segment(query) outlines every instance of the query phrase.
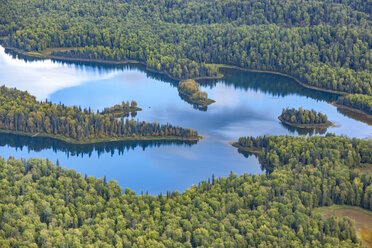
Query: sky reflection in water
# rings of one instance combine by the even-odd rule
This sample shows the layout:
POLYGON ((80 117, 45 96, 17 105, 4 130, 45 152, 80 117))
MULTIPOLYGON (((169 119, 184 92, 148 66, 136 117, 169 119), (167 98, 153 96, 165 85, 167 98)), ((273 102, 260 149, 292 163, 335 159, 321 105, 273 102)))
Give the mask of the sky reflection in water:
POLYGON ((249 173, 263 173, 255 157, 246 158, 228 144, 241 136, 276 135, 298 135, 298 131, 284 127, 277 118, 283 107, 302 107, 319 111, 328 115, 329 119, 335 123, 337 127, 329 128, 328 132, 362 138, 371 137, 372 127, 343 115, 333 106, 326 102, 336 99, 334 95, 318 92, 300 87, 289 79, 274 75, 225 70, 226 77, 222 80, 205 80, 200 82, 203 88, 216 103, 209 106, 206 112, 197 110, 180 98, 174 81, 168 80, 161 75, 144 72, 141 67, 127 66, 99 66, 54 62, 50 60, 26 62, 22 60, 13 58, 0 47, 0 82, 6 86, 28 91, 40 100, 47 98, 53 102, 80 106, 97 110, 125 101, 136 100, 143 111, 139 112, 136 118, 150 122, 169 123, 198 130, 205 138, 196 144, 177 144, 173 143, 149 144, 142 143, 122 144, 104 144, 97 146, 79 148, 51 140, 35 140, 8 135, 0 135, 0 155, 6 158, 11 155, 18 157, 46 157, 54 161, 59 160, 60 164, 85 174, 117 180, 122 187, 129 187, 138 193, 147 191, 153 194, 170 190, 182 191, 194 184, 207 179, 214 173, 216 177, 227 176, 231 170, 236 174, 249 173))

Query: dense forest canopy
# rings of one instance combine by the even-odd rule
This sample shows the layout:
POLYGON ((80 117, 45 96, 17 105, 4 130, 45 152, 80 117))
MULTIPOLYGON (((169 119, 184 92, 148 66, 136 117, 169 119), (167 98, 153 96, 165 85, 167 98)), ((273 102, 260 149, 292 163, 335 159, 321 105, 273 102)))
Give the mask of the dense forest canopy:
MULTIPOLYGON (((228 177, 212 178, 192 186, 183 193, 169 192, 156 196, 137 194, 129 189, 123 190, 114 180, 98 179, 56 166, 47 159, 0 159, 0 247, 295 247, 361 247, 351 220, 337 218, 323 219, 313 212, 314 208, 335 204, 356 206, 372 211, 372 177, 370 172, 361 172, 360 168, 372 166, 372 141, 329 134, 325 136, 301 137, 279 136, 241 137, 235 144, 245 156, 256 155, 266 173, 259 175, 244 174, 240 176, 231 173, 228 177)), ((49 56, 114 62, 139 61, 149 69, 165 73, 176 79, 182 79, 219 76, 218 69, 221 64, 256 70, 274 71, 290 75, 309 86, 350 94, 337 102, 369 113, 372 93, 372 0, 257 0, 161 0, 157 1, 133 0, 2 0, 0 7, 0 43, 18 51, 44 55, 49 47, 49 56)), ((196 131, 179 127, 137 121, 123 118, 131 112, 139 110, 136 103, 123 103, 96 113, 91 110, 38 101, 26 92, 4 87, 0 88, 0 131, 32 134, 39 133, 79 141, 108 138, 173 137, 181 139, 199 139, 196 131)), ((315 112, 297 111, 287 117, 301 123, 327 122, 326 117, 315 112)))
POLYGON ((129 189, 122 190, 115 182, 81 175, 73 170, 67 170, 53 165, 51 161, 35 159, 26 160, 0 159, 0 247, 97 247, 290 247, 360 247, 352 222, 348 219, 332 218, 325 220, 311 210, 316 207, 337 204, 347 204, 372 210, 372 178, 370 173, 362 173, 354 169, 366 163, 372 163, 372 141, 327 135, 310 137, 271 136, 239 139, 240 145, 260 147, 259 161, 268 170, 267 174, 238 176, 231 173, 229 177, 212 178, 188 189, 183 193, 173 192, 158 196, 138 195, 129 189))
POLYGON ((131 105, 124 102, 111 108, 106 108, 104 111, 95 113, 90 109, 83 109, 77 106, 69 107, 62 104, 54 104, 50 102, 39 102, 32 96, 26 92, 15 89, 10 89, 3 86, 0 89, 0 130, 12 132, 21 132, 27 134, 43 134, 50 137, 67 138, 67 141, 87 142, 92 141, 110 141, 112 138, 119 139, 174 138, 191 138, 198 139, 198 135, 196 131, 173 126, 169 124, 161 125, 155 122, 151 123, 137 121, 123 117, 130 112, 138 110, 136 101, 132 101, 131 105), (117 118, 119 113, 120 118, 117 118))
POLYGON ((321 113, 314 110, 304 110, 301 106, 298 110, 293 108, 289 109, 284 109, 283 108, 282 113, 279 117, 279 119, 287 123, 297 124, 302 125, 331 125, 326 115, 321 113))
POLYGON ((51 53, 55 56, 112 61, 136 60, 146 64, 148 68, 163 72, 177 79, 182 79, 217 75, 218 67, 214 64, 226 64, 246 68, 281 72, 295 77, 308 85, 336 91, 372 95, 372 36, 371 21, 372 5, 370 0, 299 0, 277 1, 269 0, 257 1, 239 0, 185 1, 173 0, 151 1, 113 0, 107 1, 69 0, 46 1, 42 0, 7 0, 0 7, 0 35, 3 44, 26 51, 42 51, 48 48, 74 48, 70 50, 58 50, 51 53))

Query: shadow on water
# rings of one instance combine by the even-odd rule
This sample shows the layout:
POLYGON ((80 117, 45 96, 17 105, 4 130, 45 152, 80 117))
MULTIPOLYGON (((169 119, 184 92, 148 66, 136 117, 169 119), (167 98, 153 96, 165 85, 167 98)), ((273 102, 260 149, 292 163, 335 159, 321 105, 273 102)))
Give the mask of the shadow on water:
POLYGON ((360 121, 369 125, 372 125, 372 118, 370 116, 364 115, 361 114, 351 110, 344 108, 337 107, 337 111, 343 115, 356 120, 360 121))
POLYGON ((203 106, 192 102, 187 95, 186 95, 179 93, 180 98, 184 101, 193 106, 193 108, 200 111, 205 112, 209 109, 208 108, 207 106, 203 106))
POLYGON ((271 95, 275 97, 283 97, 295 94, 304 96, 312 98, 318 100, 323 100, 327 102, 332 102, 336 100, 339 95, 306 88, 300 85, 294 80, 290 78, 283 76, 275 74, 255 72, 251 72, 234 69, 222 68, 220 70, 224 75, 223 79, 202 80, 198 80, 201 86, 206 86, 213 87, 219 82, 229 85, 233 86, 237 89, 251 90, 260 91, 271 95))
POLYGON ((296 132, 300 135, 308 135, 310 136, 320 134, 318 135, 322 135, 326 133, 327 129, 328 128, 299 128, 291 126, 281 122, 280 124, 284 127, 291 133, 296 133, 296 132))
POLYGON ((242 155, 246 158, 253 157, 257 158, 260 164, 260 166, 261 170, 265 172, 267 174, 269 174, 275 169, 271 166, 267 166, 267 163, 265 163, 265 159, 261 156, 251 152, 240 149, 237 149, 238 153, 242 155))
MULTIPOLYGON (((338 95, 306 88, 298 84, 291 78, 275 74, 255 72, 251 72, 242 70, 226 68, 221 68, 220 71, 225 76, 221 79, 209 79, 197 80, 200 85, 206 87, 214 87, 216 84, 221 82, 226 85, 233 86, 238 89, 261 91, 276 97, 282 97, 293 94, 305 96, 318 100, 323 100, 327 102, 332 102, 337 100, 338 95)), ((130 64, 116 64, 89 62, 70 61, 55 59, 51 59, 51 61, 60 63, 64 65, 74 66, 77 69, 82 69, 86 66, 92 67, 103 73, 109 69, 126 70, 138 70, 146 74, 146 77, 159 81, 168 83, 174 87, 178 87, 179 81, 171 78, 166 75, 148 70, 145 65, 132 63, 130 64)), ((5 52, 15 58, 21 59, 27 62, 38 61, 42 61, 46 59, 35 58, 20 54, 9 49, 5 49, 5 52)))
POLYGON ((95 154, 99 157, 106 152, 113 156, 114 154, 123 155, 126 151, 133 150, 137 147, 141 147, 143 151, 147 148, 158 147, 165 145, 172 145, 189 147, 197 143, 197 141, 139 141, 111 142, 92 144, 86 144, 82 145, 76 144, 70 144, 59 140, 43 137, 33 137, 10 134, 6 134, 0 133, 0 146, 10 146, 20 150, 27 149, 30 151, 34 151, 39 152, 46 149, 50 149, 57 153, 58 152, 63 152, 68 156, 86 156, 90 157, 95 154))

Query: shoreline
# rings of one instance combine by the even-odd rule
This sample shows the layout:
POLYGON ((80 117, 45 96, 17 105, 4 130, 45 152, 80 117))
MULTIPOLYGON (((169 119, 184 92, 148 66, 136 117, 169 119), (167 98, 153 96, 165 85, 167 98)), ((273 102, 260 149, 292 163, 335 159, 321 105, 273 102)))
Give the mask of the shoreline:
POLYGON ((239 150, 251 153, 257 155, 261 155, 262 151, 257 149, 255 149, 244 147, 240 145, 236 142, 230 142, 230 146, 231 145, 239 150))
POLYGON ((204 138, 202 136, 192 137, 188 137, 166 136, 162 137, 156 136, 146 136, 124 137, 115 137, 97 138, 86 140, 80 141, 62 136, 44 133, 29 133, 21 131, 6 130, 0 129, 0 133, 11 134, 16 135, 27 136, 33 138, 39 137, 55 139, 56 140, 62 141, 69 144, 81 145, 94 144, 113 142, 136 141, 198 141, 204 138))
MULTIPOLYGON (((154 69, 147 67, 146 63, 139 61, 135 60, 117 61, 112 61, 97 59, 90 59, 78 58, 66 57, 54 56, 50 54, 45 54, 37 52, 25 52, 19 49, 2 45, 5 49, 11 50, 13 52, 26 57, 38 59, 47 59, 56 60, 62 62, 80 62, 95 63, 107 65, 140 65, 145 66, 145 70, 156 73, 164 75, 169 78, 173 80, 180 81, 176 78, 163 71, 158 71, 154 69)), ((217 76, 210 76, 192 78, 195 80, 210 79, 220 79, 225 76, 219 72, 217 76)), ((54 50, 50 48, 47 50, 51 51, 54 50)), ((58 48, 54 48, 57 50, 58 52, 58 48)), ((74 49, 69 49, 72 50, 74 49)))
POLYGON ((244 71, 256 73, 265 73, 270 74, 277 75, 289 78, 293 80, 298 84, 303 87, 314 90, 319 91, 335 94, 340 95, 348 95, 349 93, 337 91, 326 89, 321 88, 314 86, 309 85, 305 83, 304 83, 295 77, 285 73, 280 72, 263 70, 253 69, 244 68, 232 65, 220 64, 215 64, 218 68, 218 69, 222 68, 239 70, 244 71))
MULTIPOLYGON (((163 71, 158 71, 152 68, 148 68, 144 62, 134 60, 118 61, 111 61, 96 59, 69 58, 65 57, 53 56, 49 54, 45 54, 36 52, 24 52, 19 49, 2 45, 4 48, 12 51, 21 55, 32 58, 45 59, 49 59, 69 62, 80 62, 99 63, 109 65, 118 65, 139 64, 145 66, 145 69, 149 71, 165 75, 171 79, 174 80, 180 81, 180 79, 175 78, 163 71)), ((295 77, 285 73, 273 71, 252 69, 244 68, 232 65, 220 64, 207 64, 216 66, 218 71, 218 76, 209 76, 190 78, 196 80, 220 79, 225 76, 219 71, 221 68, 232 69, 243 71, 258 73, 265 73, 270 74, 277 75, 289 78, 293 80, 298 84, 303 87, 314 90, 319 91, 340 95, 346 95, 350 93, 326 89, 314 86, 309 85, 301 81, 295 77)), ((47 51, 57 50, 60 49, 62 50, 67 48, 48 48, 47 51)))
POLYGON ((198 105, 203 107, 207 107, 212 104, 216 102, 217 101, 208 98, 206 101, 208 102, 203 102, 193 101, 190 95, 188 94, 183 93, 185 92, 181 92, 179 89, 179 93, 181 97, 182 99, 182 97, 187 98, 188 102, 191 104, 193 104, 198 105))
POLYGON ((359 115, 363 115, 361 116, 364 117, 372 121, 372 115, 369 114, 364 112, 364 111, 348 106, 338 104, 335 102, 331 102, 332 105, 338 108, 347 110, 359 115))
POLYGON ((283 123, 290 126, 303 129, 309 128, 312 129, 322 129, 332 127, 336 126, 331 122, 323 124, 298 124, 285 121, 281 116, 278 116, 278 119, 283 123))
MULTIPOLYGON (((67 48, 50 48, 46 49, 47 53, 44 54, 36 52, 25 52, 20 50, 16 48, 5 46, 1 43, 1 38, 0 43, 4 48, 21 55, 32 58, 41 59, 47 59, 56 60, 62 62, 80 62, 95 63, 109 65, 140 65, 145 66, 145 70, 156 73, 164 75, 170 79, 179 81, 179 79, 173 77, 167 73, 162 71, 158 71, 152 68, 148 68, 144 62, 134 60, 118 61, 111 61, 95 59, 69 58, 55 56, 51 56, 50 54, 52 50, 70 50, 67 48)), ((209 64, 217 67, 218 72, 218 76, 208 76, 192 78, 190 79, 199 80, 207 80, 220 79, 225 76, 219 70, 224 68, 255 73, 263 73, 282 76, 293 80, 299 85, 305 88, 310 89, 317 91, 329 93, 344 96, 348 95, 349 93, 325 89, 309 85, 301 81, 295 77, 285 73, 280 72, 252 69, 244 68, 232 65, 220 64, 209 64)), ((357 115, 361 115, 362 118, 367 118, 368 123, 372 122, 372 116, 360 110, 351 107, 335 104, 337 103, 333 102, 329 103, 339 108, 342 108, 351 111, 357 115)), ((302 127, 305 128, 317 128, 318 126, 314 127, 302 127)))

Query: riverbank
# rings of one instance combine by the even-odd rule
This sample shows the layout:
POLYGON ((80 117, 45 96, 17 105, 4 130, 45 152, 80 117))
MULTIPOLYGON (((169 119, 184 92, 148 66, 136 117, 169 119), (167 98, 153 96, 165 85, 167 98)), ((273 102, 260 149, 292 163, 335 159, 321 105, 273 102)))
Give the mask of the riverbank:
POLYGON ((288 122, 284 120, 281 116, 278 116, 278 119, 283 123, 290 126, 298 128, 308 128, 319 129, 323 128, 334 127, 335 125, 331 122, 327 121, 329 122, 322 124, 300 124, 288 122))
POLYGON ((50 138, 62 141, 71 144, 82 145, 91 144, 95 144, 109 142, 137 141, 198 141, 204 138, 202 136, 192 137, 165 136, 164 137, 156 136, 143 136, 121 137, 112 137, 96 138, 92 138, 88 140, 78 140, 70 138, 65 137, 60 135, 56 135, 44 133, 31 133, 19 131, 15 131, 7 130, 0 129, 0 133, 19 135, 33 137, 43 137, 50 138))

